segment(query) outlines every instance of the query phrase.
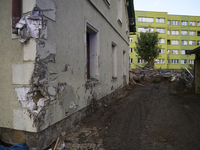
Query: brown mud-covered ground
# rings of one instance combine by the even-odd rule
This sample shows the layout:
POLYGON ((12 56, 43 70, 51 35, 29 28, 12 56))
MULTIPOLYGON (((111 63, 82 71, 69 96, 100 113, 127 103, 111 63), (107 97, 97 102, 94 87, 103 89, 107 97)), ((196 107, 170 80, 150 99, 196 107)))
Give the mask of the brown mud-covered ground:
POLYGON ((65 149, 85 149, 110 150, 114 149, 121 150, 171 150, 196 150, 200 149, 200 95, 191 94, 192 88, 188 89, 184 88, 185 84, 181 82, 175 83, 170 83, 166 80, 156 84, 143 82, 141 84, 145 86, 131 85, 129 89, 120 93, 106 104, 105 104, 95 112, 87 117, 84 121, 76 126, 62 138, 65 143, 65 149))

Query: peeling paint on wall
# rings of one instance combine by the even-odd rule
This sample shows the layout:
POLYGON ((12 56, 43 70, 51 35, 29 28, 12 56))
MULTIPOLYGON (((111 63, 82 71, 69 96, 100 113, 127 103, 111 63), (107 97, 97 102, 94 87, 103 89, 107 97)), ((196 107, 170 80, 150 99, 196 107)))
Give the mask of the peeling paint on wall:
POLYGON ((17 22, 16 27, 18 30, 18 35, 21 35, 21 38, 18 40, 23 43, 30 39, 32 36, 32 38, 36 38, 36 39, 40 37, 40 30, 43 30, 41 29, 46 28, 46 26, 43 21, 43 15, 41 9, 39 7, 35 6, 32 11, 32 12, 22 17, 18 23, 17 22))

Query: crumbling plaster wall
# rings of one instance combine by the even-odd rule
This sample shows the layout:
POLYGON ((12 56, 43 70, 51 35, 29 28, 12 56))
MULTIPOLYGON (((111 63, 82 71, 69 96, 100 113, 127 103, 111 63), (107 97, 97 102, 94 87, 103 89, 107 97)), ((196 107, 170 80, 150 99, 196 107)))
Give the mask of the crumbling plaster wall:
MULTIPOLYGON (((95 99, 99 99, 103 97, 124 85, 124 80, 122 68, 122 64, 123 50, 126 50, 127 58, 126 63, 126 71, 127 76, 125 80, 126 84, 128 83, 128 37, 126 33, 126 28, 125 24, 121 27, 116 20, 117 16, 117 4, 113 1, 113 5, 110 10, 110 14, 108 13, 106 17, 112 25, 112 27, 90 2, 91 1, 85 0, 81 1, 77 0, 69 1, 63 1, 59 0, 55 1, 57 9, 56 12, 56 22, 52 22, 48 21, 48 37, 47 42, 51 43, 56 42, 56 57, 55 59, 56 63, 48 63, 48 84, 55 87, 60 83, 66 83, 65 90, 57 96, 57 100, 54 104, 46 106, 46 112, 44 124, 39 128, 42 130, 51 125, 59 121, 77 111, 87 106, 93 98, 95 99), (99 68, 100 76, 99 81, 92 84, 86 84, 86 43, 85 39, 86 35, 86 22, 90 23, 99 30, 100 37, 99 42, 100 42, 99 68), (112 80, 111 63, 112 59, 111 58, 112 50, 111 45, 112 41, 116 42, 118 51, 117 56, 118 67, 117 70, 118 77, 116 80, 112 80), (49 80, 55 78, 57 79, 52 82, 49 80), (56 74, 50 75, 51 72, 56 74), (65 69, 67 65, 67 71, 65 69)), ((102 0, 101 5, 96 4, 98 8, 109 9, 102 0)), ((125 19, 125 11, 123 15, 125 19)))
MULTIPOLYGON (((7 22, 3 23, 5 29, 1 28, 1 35, 6 35, 0 37, 6 43, 1 46, 2 55, 0 56, 5 64, 1 65, 1 79, 3 84, 1 86, 1 100, 2 103, 0 111, 1 117, 0 126, 21 130, 34 132, 43 130, 66 117, 87 106, 93 99, 97 100, 113 92, 128 83, 128 35, 126 32, 126 23, 124 19, 121 27, 117 21, 117 4, 112 0, 112 7, 108 8, 104 2, 83 0, 70 0, 66 1, 58 0, 52 0, 44 1, 43 6, 52 6, 52 3, 55 3, 56 15, 54 19, 44 16, 46 21, 47 29, 44 34, 44 38, 36 39, 31 38, 21 45, 17 39, 11 40, 11 29, 9 25, 12 20, 6 16, 11 16, 11 2, 3 0, 0 7, 3 6, 1 16, 7 22), (86 77, 86 21, 99 30, 99 54, 98 59, 99 81, 88 84, 86 77), (111 71, 112 57, 112 50, 111 43, 113 42, 117 43, 117 79, 113 80, 111 71), (37 109, 22 108, 24 100, 31 96, 31 104, 37 105, 37 109), (126 77, 123 77, 123 50, 126 50, 126 77), (23 88, 22 93, 25 91, 29 93, 23 97, 17 93, 23 88)), ((29 11, 35 2, 40 6, 42 2, 34 0, 30 2, 25 2, 23 8, 25 12, 29 11)), ((125 10, 122 18, 126 18, 125 10)))
MULTIPOLYGON (((13 84, 13 74, 16 70, 16 68, 20 69, 25 68, 31 70, 31 67, 33 70, 33 62, 29 61, 24 61, 24 50, 23 46, 18 40, 15 35, 12 35, 11 21, 12 11, 12 1, 3 0, 1 1, 0 2, 0 17, 1 21, 0 36, 0 42, 1 40, 0 49, 1 53, 0 58, 1 62, 0 69, 1 74, 0 75, 0 79, 1 83, 0 88, 0 104, 1 102, 0 109, 0 127, 11 128, 18 128, 19 123, 18 125, 16 122, 21 121, 21 123, 27 122, 28 123, 19 128, 21 128, 21 130, 33 131, 37 131, 36 130, 32 128, 32 121, 27 113, 27 110, 22 108, 19 102, 16 98, 16 93, 14 89, 14 88, 19 86, 19 84, 16 82, 20 80, 16 75, 16 79, 14 79, 15 84, 13 84)), ((28 72, 24 72, 30 79, 31 73, 31 72, 26 71, 28 72)), ((24 75, 24 79, 20 78, 24 81, 23 82, 28 79, 24 75)), ((22 86, 27 86, 27 84, 20 84, 21 87, 22 86)), ((16 72, 20 73, 19 71, 16 72)))

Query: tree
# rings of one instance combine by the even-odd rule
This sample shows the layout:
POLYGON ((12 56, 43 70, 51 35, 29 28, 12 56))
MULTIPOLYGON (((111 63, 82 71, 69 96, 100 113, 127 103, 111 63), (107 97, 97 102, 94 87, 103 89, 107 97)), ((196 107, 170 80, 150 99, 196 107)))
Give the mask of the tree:
POLYGON ((161 48, 162 47, 158 46, 158 43, 160 39, 157 32, 151 32, 153 33, 147 32, 141 32, 140 35, 137 35, 137 38, 135 43, 136 45, 134 49, 141 59, 143 59, 143 60, 148 62, 145 66, 145 67, 150 66, 154 66, 154 59, 158 57, 159 56, 159 52, 161 48))

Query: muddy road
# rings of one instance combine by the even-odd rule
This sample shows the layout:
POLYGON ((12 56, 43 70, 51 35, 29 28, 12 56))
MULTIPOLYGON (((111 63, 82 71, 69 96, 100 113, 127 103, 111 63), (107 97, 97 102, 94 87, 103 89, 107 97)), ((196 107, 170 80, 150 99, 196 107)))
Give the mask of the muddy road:
POLYGON ((152 83, 144 84, 144 86, 133 85, 130 89, 120 93, 113 99, 102 107, 96 112, 90 115, 81 123, 63 137, 66 144, 65 149, 91 149, 104 150, 102 149, 110 150, 114 149, 119 150, 168 150, 196 150, 200 149, 200 96, 192 94, 185 93, 173 84, 167 82, 163 83, 153 84, 152 83))

